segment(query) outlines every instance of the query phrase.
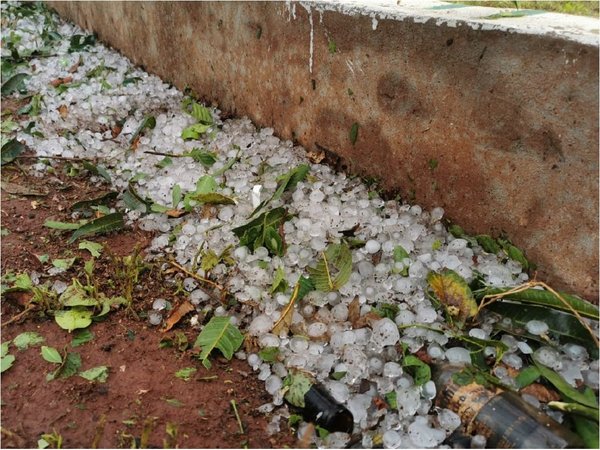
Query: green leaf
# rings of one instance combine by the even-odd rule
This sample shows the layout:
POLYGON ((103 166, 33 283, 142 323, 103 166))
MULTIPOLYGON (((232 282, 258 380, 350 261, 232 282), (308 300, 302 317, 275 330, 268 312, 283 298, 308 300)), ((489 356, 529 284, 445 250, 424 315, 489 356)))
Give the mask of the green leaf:
POLYGON ((572 419, 574 423, 577 432, 584 442, 586 448, 594 449, 598 449, 599 435, 600 435, 598 421, 592 421, 588 419, 581 417, 574 416, 572 419))
POLYGON ((47 382, 58 378, 67 378, 71 376, 76 374, 81 366, 81 356, 77 353, 73 353, 69 352, 60 367, 52 373, 49 373, 46 377, 47 382))
POLYGON ((265 212, 246 224, 242 226, 232 229, 233 233, 239 238, 241 246, 247 246, 252 252, 257 248, 264 245, 274 254, 272 250, 278 250, 282 249, 282 242, 280 236, 278 241, 275 235, 280 225, 288 219, 287 211, 284 208, 281 207, 265 212), (277 242, 273 246, 273 239, 277 242))
POLYGON ((105 233, 124 228, 124 223, 123 214, 120 212, 116 212, 96 219, 82 226, 75 231, 68 241, 68 243, 72 243, 80 237, 94 234, 105 233))
POLYGON ((142 121, 136 130, 132 135, 129 142, 130 148, 134 142, 143 131, 147 129, 154 129, 156 125, 156 121, 155 117, 151 116, 146 116, 142 121))
POLYGON ((55 348, 46 346, 42 346, 41 349, 41 354, 44 360, 48 362, 58 364, 62 364, 63 360, 60 354, 55 348))
POLYGON ((410 257, 408 253, 402 246, 399 245, 394 247, 393 254, 393 258, 395 262, 401 262, 405 259, 410 257))
POLYGON ((82 51, 88 46, 94 45, 96 41, 96 37, 93 35, 86 35, 74 34, 70 39, 70 45, 68 51, 70 53, 77 51, 82 51))
POLYGON ((312 386, 313 382, 308 376, 301 372, 297 372, 289 375, 285 378, 283 385, 288 387, 284 397, 288 402, 294 406, 301 408, 305 407, 305 396, 312 386))
POLYGON ((77 279, 73 279, 72 284, 68 286, 66 290, 60 295, 59 300, 60 303, 65 306, 96 306, 98 303, 96 299, 89 297, 87 292, 81 283, 77 279))
POLYGON ((210 129, 211 126, 199 123, 188 127, 183 130, 181 135, 182 139, 187 140, 196 140, 200 138, 200 136, 210 129))
POLYGON ((402 361, 402 365, 414 378, 415 385, 420 386, 428 382, 431 378, 431 371, 430 367, 414 355, 406 355, 402 361))
POLYGON ((129 78, 125 78, 122 83, 122 86, 126 86, 130 84, 135 84, 139 81, 143 81, 141 77, 127 77, 129 78))
POLYGON ((18 73, 13 76, 3 83, 1 87, 1 95, 4 96, 10 95, 16 91, 21 91, 25 89, 24 82, 27 78, 30 78, 30 75, 25 73, 18 73))
MULTIPOLYGON (((510 300, 518 302, 542 306, 567 312, 572 313, 570 309, 551 292, 546 290, 532 289, 528 289, 523 291, 502 296, 503 300, 510 300)), ((558 292, 568 305, 569 305, 582 316, 599 321, 599 312, 598 307, 587 302, 579 297, 561 292, 558 292)), ((485 295, 492 295, 501 294, 514 288, 486 288, 476 292, 477 299, 481 299, 485 295)))
POLYGON ((143 212, 143 213, 147 213, 150 209, 152 202, 144 199, 138 194, 135 188, 133 179, 131 179, 128 184, 128 187, 123 194, 122 200, 129 209, 134 210, 139 210, 143 212))
POLYGON ((441 240, 440 239, 436 239, 432 244, 432 251, 436 251, 440 249, 441 248, 443 244, 441 240))
POLYGON ((537 361, 535 357, 533 359, 535 365, 540 372, 541 376, 545 378, 566 398, 592 408, 598 408, 598 404, 596 399, 592 399, 586 395, 580 392, 571 386, 557 373, 537 361))
POLYGON ((356 141, 357 141, 359 128, 359 124, 355 122, 355 123, 352 124, 349 134, 349 138, 352 145, 355 145, 356 141))
POLYGON ((598 348, 594 342, 590 338, 589 332, 574 315, 561 311, 541 306, 526 304, 519 304, 512 301, 497 301, 487 306, 487 309, 503 316, 511 319, 511 327, 506 326, 498 327, 513 334, 518 335, 523 333, 526 328, 526 324, 532 320, 537 320, 545 322, 549 327, 550 333, 559 337, 561 343, 573 343, 585 347, 593 359, 598 359, 598 348))
POLYGON ((330 54, 335 54, 337 50, 337 46, 334 40, 330 38, 328 38, 328 49, 330 54))
POLYGON ((48 228, 56 229, 61 230, 76 230, 80 228, 82 224, 76 223, 69 223, 50 220, 46 220, 43 225, 48 228))
POLYGON ((9 369, 13 364, 15 360, 15 356, 13 355, 7 355, 0 358, 0 373, 2 373, 9 369))
POLYGON ((203 175, 196 183, 196 189, 193 194, 198 195, 208 194, 214 192, 218 186, 216 181, 213 176, 207 175, 203 175))
POLYGON ((13 341, 5 341, 4 343, 3 341, 0 347, 1 349, 0 353, 0 357, 4 357, 8 354, 9 348, 9 344, 13 341))
POLYGON ((548 407, 555 409, 565 412, 574 414, 592 419, 598 422, 600 418, 599 412, 598 408, 592 408, 582 405, 578 403, 572 403, 553 401, 548 402, 548 407))
POLYGON ((345 376, 347 372, 345 371, 341 371, 339 372, 333 372, 330 376, 330 378, 337 381, 341 380, 345 376))
POLYGON ((72 266, 76 259, 76 257, 72 257, 74 258, 58 259, 54 259, 51 264, 55 267, 59 269, 67 270, 72 266))
POLYGON ((98 366, 79 373, 79 376, 89 381, 96 381, 102 383, 106 382, 109 374, 109 367, 102 365, 104 366, 98 366))
POLYGON ((198 148, 194 148, 189 152, 183 153, 182 156, 187 156, 193 158, 195 162, 199 162, 204 166, 208 168, 215 164, 217 160, 217 155, 212 152, 207 152, 202 150, 198 148))
POLYGON ((525 256, 522 250, 512 244, 510 241, 506 240, 498 239, 498 242, 502 248, 509 258, 520 263, 523 269, 524 270, 528 270, 531 265, 525 256))
POLYGON ((263 361, 271 363, 271 362, 275 362, 279 353, 279 347, 266 347, 258 352, 258 354, 263 361))
POLYGON ((182 198, 181 187, 179 184, 175 184, 172 191, 172 204, 173 208, 177 208, 178 205, 182 198))
POLYGON ((284 250, 283 241, 278 231, 273 227, 271 226, 264 229, 264 240, 263 245, 269 250, 270 254, 279 256, 283 256, 284 250))
POLYGON ((213 125, 213 117, 210 110, 196 102, 192 102, 191 105, 192 109, 190 111, 186 104, 185 110, 197 121, 203 124, 208 125, 213 125))
POLYGON ((397 394, 395 390, 393 390, 390 392, 385 394, 384 397, 391 409, 398 409, 397 398, 397 394))
POLYGON ((388 318, 393 321, 398 314, 400 308, 396 304, 382 303, 377 306, 372 308, 371 311, 377 314, 383 318, 388 318))
POLYGON ((189 367, 178 370, 175 374, 176 377, 185 380, 183 381, 188 381, 192 378, 190 377, 198 370, 194 367, 189 367))
POLYGON ((348 247, 344 242, 340 244, 330 244, 325 251, 321 253, 321 257, 316 267, 309 267, 308 270, 311 278, 317 290, 324 291, 335 291, 340 289, 349 279, 352 272, 352 255, 348 247))
POLYGON ((94 334, 88 329, 81 329, 74 333, 73 338, 71 342, 71 346, 74 347, 80 346, 90 341, 94 338, 94 334))
POLYGON ((272 196, 259 204, 249 217, 251 218, 261 210, 269 203, 272 201, 278 200, 282 196, 284 192, 293 190, 301 180, 302 182, 310 170, 310 166, 306 164, 303 164, 290 170, 286 173, 277 178, 278 182, 277 187, 272 196))
POLYGON ((439 163, 437 159, 433 158, 432 158, 428 160, 428 165, 431 171, 435 170, 438 167, 439 163))
POLYGON ((91 241, 84 240, 79 243, 78 248, 81 250, 88 250, 92 256, 93 257, 98 257, 100 256, 103 249, 104 248, 102 244, 93 242, 91 241))
POLYGON ((220 176, 228 170, 238 161, 239 161, 239 157, 237 154, 236 156, 228 160, 226 164, 220 169, 216 170, 212 175, 216 177, 220 176))
POLYGON ((438 273, 431 271, 427 276, 427 282, 437 298, 445 307, 451 316, 456 318, 463 323, 468 319, 474 317, 477 313, 477 304, 469 287, 465 280, 455 272, 449 269, 445 269, 442 273, 438 273))
POLYGON ((298 279, 297 285, 299 285, 298 293, 295 301, 300 301, 311 291, 315 290, 315 285, 313 281, 309 278, 302 276, 298 279))
POLYGON ((487 235, 477 235, 475 238, 477 242, 482 248, 485 252, 493 254, 497 254, 501 249, 500 245, 491 236, 487 235))
POLYGON ((541 376, 541 372, 539 370, 536 366, 529 366, 521 371, 515 378, 516 385, 519 390, 533 383, 541 376))
POLYGON ((507 345, 502 342, 497 340, 485 339, 476 338, 465 334, 464 335, 458 334, 453 337, 469 345, 467 346, 475 351, 474 352, 482 351, 487 347, 494 347, 496 351, 496 360, 499 361, 501 360, 504 354, 508 349, 507 345))
POLYGON ((44 342, 45 342, 45 338, 36 332, 23 332, 14 338, 13 343, 19 350, 25 350, 31 346, 35 346, 39 345, 44 342))
POLYGON ((208 358, 213 349, 217 348, 229 361, 232 357, 234 352, 238 350, 242 343, 244 338, 236 326, 231 323, 229 317, 212 317, 210 321, 205 326, 195 342, 194 347, 201 347, 201 353, 199 358, 207 369, 211 368, 211 364, 208 358))
POLYGON ((285 279, 286 272, 282 266, 278 266, 276 270, 275 270, 273 282, 271 288, 269 292, 273 294, 277 292, 285 292, 289 287, 287 282, 285 279))
POLYGON ((22 290, 30 290, 33 288, 33 284, 31 279, 30 276, 26 273, 22 273, 18 275, 17 275, 15 279, 14 286, 15 287, 22 290))
POLYGON ((15 138, 4 144, 0 150, 0 165, 4 165, 13 161, 24 152, 26 147, 20 142, 15 138))
POLYGON ((319 425, 315 425, 315 429, 317 432, 320 439, 325 439, 330 433, 329 431, 324 428, 320 427, 319 425))
POLYGON ((55 311, 55 320, 61 328, 70 331, 76 329, 88 327, 92 322, 92 318, 93 312, 83 307, 75 307, 68 310, 55 311))
POLYGON ((166 156, 156 164, 154 165, 159 168, 164 168, 168 166, 173 164, 173 160, 170 157, 166 156))
POLYGON ((118 192, 112 191, 94 199, 79 201, 73 204, 70 209, 74 211, 86 210, 90 209, 94 206, 102 205, 106 205, 116 198, 118 197, 118 192))

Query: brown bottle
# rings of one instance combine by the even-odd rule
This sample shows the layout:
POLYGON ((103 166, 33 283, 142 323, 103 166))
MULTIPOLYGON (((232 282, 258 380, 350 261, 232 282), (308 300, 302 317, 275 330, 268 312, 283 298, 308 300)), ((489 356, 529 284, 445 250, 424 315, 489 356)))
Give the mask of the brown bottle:
POLYGON ((434 369, 434 378, 438 392, 435 405, 454 411, 460 416, 464 434, 471 436, 478 434, 487 437, 487 448, 583 448, 584 444, 578 436, 542 412, 523 401, 519 395, 494 387, 485 387, 476 383, 472 383, 462 386, 453 381, 452 375, 463 368, 459 366, 442 365, 434 369))

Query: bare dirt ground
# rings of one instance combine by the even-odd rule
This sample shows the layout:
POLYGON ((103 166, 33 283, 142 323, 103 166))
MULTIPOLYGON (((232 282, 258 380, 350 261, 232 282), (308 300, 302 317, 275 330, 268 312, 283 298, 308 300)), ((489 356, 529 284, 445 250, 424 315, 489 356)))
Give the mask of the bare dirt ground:
MULTIPOLYGON (((35 331, 45 338, 45 344, 59 350, 80 353, 83 370, 101 365, 110 367, 106 383, 92 382, 75 375, 65 379, 46 380, 46 375, 55 368, 41 357, 39 345, 25 350, 10 349, 15 358, 13 366, 2 374, 2 448, 38 447, 38 441, 44 433, 62 439, 62 448, 121 448, 235 448, 294 447, 296 440, 283 421, 281 433, 270 437, 265 430, 270 418, 255 409, 271 399, 246 362, 214 357, 212 370, 206 370, 194 356, 195 352, 191 347, 198 333, 183 321, 164 334, 144 317, 156 298, 166 298, 175 305, 185 297, 163 278, 159 269, 154 267, 142 272, 135 288, 132 310, 121 307, 89 326, 94 339, 80 346, 72 347, 73 334, 61 329, 44 308, 31 302, 31 293, 11 292, 2 299, 2 343, 13 339, 22 332, 35 331), (175 372, 186 367, 197 368, 188 381, 175 376, 175 372), (160 348, 165 339, 178 340, 181 345, 160 348), (236 405, 239 422, 232 406, 232 400, 236 405), (184 334, 189 344, 181 344, 184 334), (32 309, 22 315, 29 305, 32 309)), ((70 206, 77 201, 98 197, 104 193, 101 187, 92 185, 86 175, 68 176, 64 165, 59 166, 54 173, 35 178, 29 170, 34 159, 22 159, 2 169, 2 274, 37 271, 41 282, 59 279, 69 284, 73 277, 81 277, 85 260, 91 257, 88 251, 78 249, 78 243, 67 244, 70 233, 44 227, 45 220, 72 221, 70 206), (68 271, 51 277, 46 274, 53 259, 75 257, 76 261, 68 271), (47 262, 40 262, 40 255, 48 255, 47 262), (13 194, 22 187, 23 193, 13 194)), ((152 239, 152 234, 136 229, 126 229, 106 235, 87 238, 104 245, 104 253, 96 260, 95 281, 106 290, 117 294, 120 286, 115 280, 115 261, 134 252, 135 247, 145 248, 152 239)), ((53 447, 59 445, 46 437, 53 447)))

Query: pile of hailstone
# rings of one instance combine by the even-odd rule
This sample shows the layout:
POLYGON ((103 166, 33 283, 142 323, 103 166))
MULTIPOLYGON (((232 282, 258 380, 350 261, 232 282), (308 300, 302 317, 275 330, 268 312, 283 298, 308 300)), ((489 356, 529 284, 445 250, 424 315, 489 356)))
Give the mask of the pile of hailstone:
MULTIPOLYGON (((168 255, 189 269, 200 247, 219 253, 231 245, 235 268, 219 264, 211 272, 241 304, 234 312, 211 303, 211 296, 191 277, 183 283, 198 311, 212 309, 216 316, 230 315, 243 332, 255 336, 260 348, 279 347, 279 359, 273 363, 264 362, 257 353, 237 352, 259 375, 272 399, 259 410, 272 416, 268 432, 277 433, 281 422, 290 414, 282 399, 282 380, 295 367, 309 372, 354 414, 355 432, 362 432, 362 446, 367 448, 382 442, 385 448, 438 447, 460 424, 460 418, 450 410, 431 407, 437 390, 432 381, 417 387, 412 377, 403 370, 396 344, 405 343, 411 353, 423 348, 435 362, 470 362, 469 350, 449 344, 447 335, 431 330, 443 327, 443 318, 426 297, 426 273, 448 267, 469 281, 477 270, 490 286, 512 286, 528 280, 519 263, 512 261, 502 263, 498 257, 451 235, 442 224, 443 208, 425 211, 419 206, 383 200, 360 181, 321 164, 310 164, 303 149, 275 136, 270 128, 258 129, 246 118, 221 121, 218 110, 213 111, 215 126, 199 140, 182 140, 181 132, 195 120, 182 109, 183 93, 132 65, 126 58, 100 44, 69 53, 70 37, 85 32, 51 15, 59 39, 52 42, 51 56, 33 58, 18 70, 31 76, 24 82, 28 92, 42 94, 42 106, 33 135, 24 131, 30 119, 23 121, 16 137, 40 156, 93 158, 108 168, 115 189, 124 190, 135 176, 138 194, 163 205, 170 204, 175 185, 184 193, 194 191, 199 178, 223 168, 233 157, 239 160, 216 178, 222 194, 236 199, 235 205, 217 206, 217 213, 204 218, 194 212, 175 219, 159 213, 143 214, 138 210, 129 210, 121 200, 116 208, 127 212, 128 223, 157 234, 150 246, 150 258, 168 255), (314 292, 297 305, 290 328, 306 330, 302 335, 275 335, 270 331, 290 299, 290 292, 270 294, 276 268, 283 268, 288 286, 293 286, 331 242, 339 242, 343 232, 359 225, 354 236, 367 244, 352 251, 353 270, 349 280, 336 292, 314 292), (308 177, 271 206, 285 206, 292 217, 283 227, 287 248, 284 256, 271 256, 264 246, 251 251, 241 246, 231 229, 245 224, 258 202, 273 194, 279 176, 306 162, 311 165, 308 177), (363 315, 379 304, 394 303, 400 308, 394 319, 386 318, 354 330, 348 318, 350 304, 357 297, 363 315), (173 158, 170 165, 156 166, 164 158, 145 151, 179 155, 198 147, 217 154, 217 161, 209 169, 190 158, 173 158), (155 116, 157 126, 144 132, 135 151, 126 151, 132 135, 146 116, 155 116), (397 410, 376 409, 372 398, 396 391, 399 406, 397 410), (80 66, 71 74, 73 87, 59 91, 49 83, 65 75, 79 60, 80 66), (393 249, 401 245, 410 256, 403 261, 394 261, 393 249), (121 135, 112 139, 110 127, 124 119, 121 135), (426 324, 431 329, 398 327, 415 323, 426 324), (85 75, 103 64, 99 77, 85 75), (328 376, 333 372, 346 374, 337 381, 328 376), (68 107, 68 115, 60 114, 61 105, 68 107), (401 273, 407 267, 408 277, 401 273)), ((584 347, 565 345, 560 350, 544 346, 536 350, 539 360, 561 373, 571 384, 581 381, 598 390, 598 361, 591 361, 584 347)), ((49 21, 41 13, 19 18, 13 14, 13 3, 2 2, 3 42, 13 33, 21 37, 15 45, 21 55, 46 45, 39 37, 49 21)), ((507 333, 501 339, 509 348, 502 361, 519 370, 532 348, 507 333)), ((320 439, 306 423, 297 430, 301 438, 325 447, 344 447, 351 435, 337 432, 320 439)), ((482 339, 489 338, 493 323, 486 321, 468 333, 482 339)), ((157 301, 149 318, 156 326, 161 322, 166 302, 157 301)), ((509 385, 514 382, 505 368, 499 367, 494 374, 509 385)), ((530 323, 530 333, 543 334, 545 323, 530 323)), ((39 176, 44 176, 49 165, 39 163, 34 166, 39 176)), ((485 438, 476 435, 471 445, 484 447, 485 438)), ((549 411, 560 421, 560 413, 549 411)), ((3 46, 3 58, 10 52, 3 46)), ((535 397, 525 399, 535 404, 535 397)))

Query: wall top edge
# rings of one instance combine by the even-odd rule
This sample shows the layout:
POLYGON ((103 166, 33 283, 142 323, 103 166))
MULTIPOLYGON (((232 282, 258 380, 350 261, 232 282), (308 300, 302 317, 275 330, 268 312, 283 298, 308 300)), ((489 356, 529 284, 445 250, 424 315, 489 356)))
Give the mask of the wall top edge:
POLYGON ((473 29, 485 31, 489 30, 532 35, 546 35, 597 47, 600 47, 600 20, 597 18, 547 12, 539 10, 495 8, 480 6, 468 6, 436 0, 341 0, 291 1, 286 2, 289 20, 296 18, 296 9, 299 5, 310 13, 314 12, 321 13, 328 11, 335 11, 346 15, 371 17, 373 31, 377 30, 378 22, 382 20, 411 20, 417 23, 424 23, 433 20, 438 25, 445 25, 452 28, 466 25, 473 29))

